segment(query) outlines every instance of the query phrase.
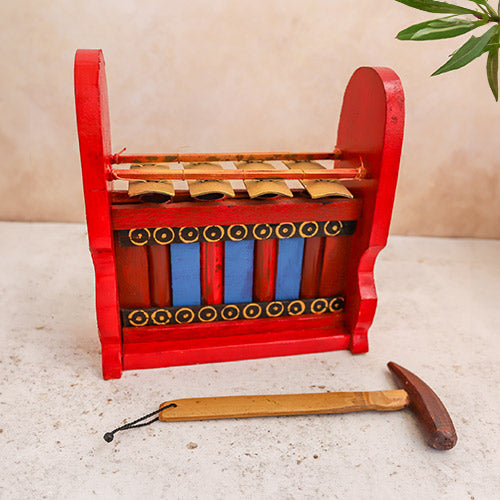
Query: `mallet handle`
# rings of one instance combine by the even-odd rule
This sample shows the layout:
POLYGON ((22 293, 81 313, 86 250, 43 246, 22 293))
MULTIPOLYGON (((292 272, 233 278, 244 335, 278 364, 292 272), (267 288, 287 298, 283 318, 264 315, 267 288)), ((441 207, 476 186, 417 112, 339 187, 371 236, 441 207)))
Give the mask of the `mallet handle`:
POLYGON ((180 421, 214 419, 260 417, 269 416, 344 413, 370 410, 383 411, 400 410, 409 405, 409 399, 405 390, 393 390, 366 392, 346 392, 276 395, 235 396, 179 399, 162 403, 161 408, 174 403, 177 407, 171 407, 160 412, 159 421, 180 421))

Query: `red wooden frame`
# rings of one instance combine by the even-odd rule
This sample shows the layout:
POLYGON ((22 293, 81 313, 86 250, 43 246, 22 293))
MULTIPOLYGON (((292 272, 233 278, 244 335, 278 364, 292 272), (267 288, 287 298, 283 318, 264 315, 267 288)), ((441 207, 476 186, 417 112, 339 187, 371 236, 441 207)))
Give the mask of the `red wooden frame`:
MULTIPOLYGON (((354 195, 355 200, 312 200, 298 197, 261 202, 257 210, 253 201, 238 198, 193 206, 190 202, 177 202, 165 208, 158 205, 130 203, 112 192, 112 163, 130 162, 130 155, 113 155, 111 149, 108 104, 103 55, 100 50, 78 50, 75 59, 75 99, 90 250, 95 267, 97 320, 102 349, 103 377, 107 379, 121 377, 122 370, 295 354, 350 348, 353 353, 367 352, 367 333, 375 314, 376 298, 373 270, 377 254, 386 245, 395 192, 404 127, 404 98, 401 84, 396 74, 388 68, 360 68, 353 74, 346 89, 340 118, 336 148, 327 153, 249 153, 245 155, 270 160, 275 155, 281 159, 300 158, 334 158, 336 167, 359 171, 360 163, 367 171, 364 179, 343 181, 354 195), (312 276, 303 277, 300 296, 317 296, 320 289, 329 294, 344 288, 345 306, 344 312, 315 316, 286 317, 158 327, 121 327, 119 298, 135 295, 134 301, 149 305, 170 305, 169 276, 153 281, 151 292, 134 288, 130 277, 116 275, 125 272, 119 262, 133 262, 147 273, 144 263, 149 259, 167 263, 166 249, 138 248, 115 248, 113 231, 141 227, 176 226, 204 224, 222 224, 320 220, 358 220, 356 232, 349 242, 331 239, 322 245, 319 239, 306 240, 305 252, 314 257, 308 264, 312 276), (331 273, 331 265, 321 268, 321 259, 327 259, 329 255, 337 255, 329 264, 342 266, 344 272, 334 277, 331 273)), ((222 272, 201 273, 203 300, 222 302, 222 272)), ((223 247, 219 244, 202 244, 201 260, 219 265, 223 257, 223 247)), ((272 290, 259 267, 255 270, 260 297, 272 299, 272 290)), ((275 267, 277 241, 259 243, 261 254, 275 267)), ((175 154, 155 156, 175 161, 175 154)), ((131 155, 135 159, 155 155, 131 155)))

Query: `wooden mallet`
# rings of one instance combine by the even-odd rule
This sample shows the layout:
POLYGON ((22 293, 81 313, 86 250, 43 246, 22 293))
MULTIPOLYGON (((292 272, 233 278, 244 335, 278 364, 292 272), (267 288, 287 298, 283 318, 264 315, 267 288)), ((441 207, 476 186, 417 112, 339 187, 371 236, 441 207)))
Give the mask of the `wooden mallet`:
POLYGON ((236 396, 178 399, 162 403, 159 409, 154 412, 104 435, 104 439, 108 442, 112 441, 116 431, 144 426, 157 420, 166 422, 232 418, 339 413, 343 413, 372 410, 381 411, 399 410, 407 407, 412 409, 420 424, 428 445, 439 450, 448 450, 454 447, 457 441, 456 431, 449 414, 441 401, 431 388, 411 372, 393 362, 389 362, 388 367, 402 385, 402 389, 365 392, 348 392, 272 395, 236 396), (146 423, 140 422, 159 413, 159 416, 146 423))

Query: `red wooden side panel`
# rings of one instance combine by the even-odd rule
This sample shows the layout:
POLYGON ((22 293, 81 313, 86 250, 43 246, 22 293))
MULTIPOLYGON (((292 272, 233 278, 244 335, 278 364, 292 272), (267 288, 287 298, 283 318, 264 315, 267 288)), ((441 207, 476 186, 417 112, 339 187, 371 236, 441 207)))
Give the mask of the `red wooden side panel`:
POLYGON ((219 304, 223 303, 224 293, 224 241, 210 243, 204 242, 200 243, 200 249, 201 273, 200 271, 202 304, 219 304))
POLYGON ((305 240, 301 283, 300 294, 300 298, 312 298, 319 297, 318 291, 319 289, 319 280, 323 256, 324 242, 325 238, 321 237, 313 237, 305 240))
POLYGON ((268 301, 274 300, 275 295, 277 267, 278 245, 278 239, 271 239, 267 240, 259 240, 255 241, 254 254, 254 272, 253 295, 253 300, 257 302, 268 301))
POLYGON ((322 297, 344 295, 347 275, 347 266, 350 254, 350 250, 351 236, 335 236, 325 238, 323 258, 319 281, 319 296, 322 297))
POLYGON ((367 332, 373 320, 376 306, 376 294, 373 276, 373 270, 376 257, 387 241, 397 179, 404 127, 404 96, 401 82, 395 73, 387 68, 371 68, 365 67, 359 69, 353 74, 345 92, 337 136, 337 147, 341 149, 344 160, 336 162, 336 166, 347 167, 359 163, 360 158, 366 167, 369 180, 361 182, 345 182, 346 186, 351 189, 355 197, 363 200, 363 214, 358 224, 351 251, 351 257, 348 268, 345 306, 347 326, 352 333, 350 348, 354 353, 368 351, 367 332))
POLYGON ((170 249, 169 245, 153 245, 147 247, 147 258, 149 270, 149 278, 151 305, 155 307, 163 307, 172 305, 171 279, 170 260, 170 249))
POLYGON ((122 350, 116 274, 114 256, 114 244, 111 224, 108 173, 110 167, 111 147, 107 90, 102 52, 98 50, 78 50, 75 57, 74 74, 76 111, 88 232, 90 249, 94 263, 96 280, 96 304, 97 320, 102 349, 103 376, 107 379, 120 377, 122 372, 122 350))

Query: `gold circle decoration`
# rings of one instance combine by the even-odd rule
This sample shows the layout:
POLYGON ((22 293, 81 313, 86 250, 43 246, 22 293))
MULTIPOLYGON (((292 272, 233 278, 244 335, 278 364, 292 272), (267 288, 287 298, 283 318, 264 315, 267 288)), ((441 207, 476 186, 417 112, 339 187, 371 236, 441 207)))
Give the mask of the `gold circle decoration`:
POLYGON ((331 299, 329 303, 329 308, 330 312, 336 312, 341 311, 344 307, 344 301, 343 297, 336 297, 332 299, 331 299))
POLYGON ((203 235, 204 239, 208 242, 217 242, 221 240, 224 236, 224 230, 222 226, 218 225, 211 225, 213 226, 208 226, 203 229, 203 235))
POLYGON ((172 228, 168 227, 161 228, 156 228, 153 233, 153 237, 156 243, 162 245, 166 245, 172 243, 175 237, 175 234, 172 228))
POLYGON ((268 224, 257 224, 253 227, 252 231, 253 235, 256 240, 264 240, 269 239, 272 234, 272 229, 270 225, 268 224))
POLYGON ((259 304, 255 303, 249 303, 244 307, 243 312, 243 317, 246 319, 253 319, 257 318, 261 315, 262 311, 262 307, 259 304))
POLYGON ((273 301, 268 304, 266 308, 266 314, 270 317, 277 317, 282 315, 284 311, 284 305, 282 302, 278 301, 273 301))
POLYGON ((323 298, 319 298, 314 300, 311 304, 311 312, 315 314, 322 314, 327 311, 328 306, 328 302, 327 299, 323 298))
POLYGON ((199 229, 196 227, 182 227, 179 231, 179 236, 180 240, 184 243, 192 243, 197 241, 199 237, 199 229))
POLYGON ((137 228, 135 229, 130 229, 128 235, 129 239, 134 245, 138 246, 142 246, 146 244, 151 236, 149 229, 145 228, 137 228))
POLYGON ((287 309, 288 314, 292 316, 296 316, 301 315, 304 313, 305 309, 305 303, 301 300, 294 300, 288 304, 287 309))
POLYGON ((209 322, 214 321, 217 317, 217 313, 216 309, 212 306, 203 306, 198 312, 198 319, 202 322, 209 322))
POLYGON ((276 233, 279 239, 285 239, 293 237, 296 231, 296 226, 292 223, 279 223, 276 229, 276 233))
POLYGON ((135 327, 138 327, 143 326, 147 324, 149 319, 149 315, 143 310, 141 309, 139 310, 135 310, 130 312, 128 316, 128 320, 131 325, 135 327))
POLYGON ((237 319, 239 316, 240 312, 237 306, 232 304, 229 304, 224 307, 221 312, 221 317, 225 320, 231 321, 237 319))
POLYGON ((317 234, 318 230, 318 223, 314 221, 306 221, 308 222, 303 222, 299 227, 299 233, 301 237, 306 238, 314 237, 317 234))
POLYGON ((247 226, 240 224, 236 224, 234 225, 230 225, 227 231, 228 236, 231 241, 239 241, 243 240, 247 237, 248 233, 248 229, 247 226))
POLYGON ((324 227, 323 229, 326 235, 329 236, 335 236, 339 234, 342 231, 343 225, 342 221, 328 221, 324 223, 324 227))
POLYGON ((190 309, 186 307, 181 307, 175 314, 175 321, 180 324, 184 324, 193 322, 194 317, 194 312, 190 309))
POLYGON ((172 316, 171 312, 165 309, 157 309, 152 313, 151 318, 155 325, 164 325, 169 323, 172 317, 172 316))

